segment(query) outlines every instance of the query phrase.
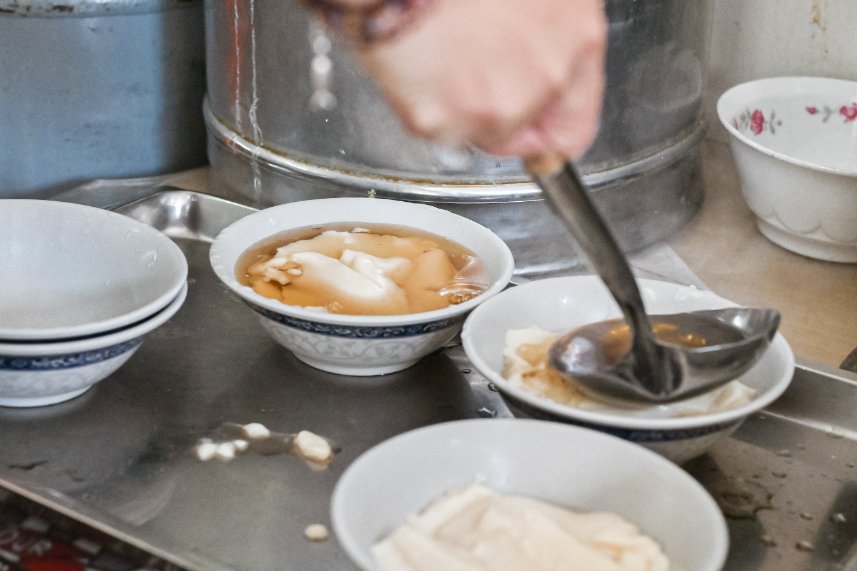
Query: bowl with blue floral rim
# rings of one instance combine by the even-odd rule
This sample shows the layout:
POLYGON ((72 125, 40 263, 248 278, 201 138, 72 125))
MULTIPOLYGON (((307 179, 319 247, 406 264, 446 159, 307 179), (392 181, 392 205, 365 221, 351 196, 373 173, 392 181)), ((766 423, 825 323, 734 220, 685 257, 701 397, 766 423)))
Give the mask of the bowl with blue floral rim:
POLYGON ((215 239, 210 250, 210 261, 216 275, 233 293, 246 303, 270 337, 308 365, 332 373, 355 376, 371 376, 392 373, 412 366, 425 356, 443 347, 457 335, 470 311, 506 287, 514 271, 514 259, 508 246, 491 230, 464 217, 433 206, 388 199, 345 197, 302 201, 270 207, 244 217, 223 230, 215 239), (368 227, 394 224, 404 230, 411 229, 441 237, 462 246, 474 254, 484 266, 487 278, 484 290, 478 295, 460 303, 428 311, 389 315, 360 315, 328 312, 318 308, 287 304, 260 294, 239 279, 239 263, 250 249, 272 237, 303 228, 320 228, 340 226, 344 223, 368 227))
MULTIPOLYGON (((555 378, 539 384, 512 374, 511 363, 516 359, 509 348, 522 346, 515 340, 525 330, 529 336, 539 334, 549 344, 549 334, 557 335, 589 323, 620 317, 622 313, 598 276, 581 275, 544 279, 510 288, 483 304, 468 317, 461 334, 463 349, 476 370, 495 386, 515 416, 567 423, 604 432, 644 446, 677 463, 682 463, 704 453, 720 440, 738 429, 747 417, 769 405, 785 391, 791 381, 795 363, 794 355, 786 339, 778 332, 766 352, 755 366, 724 387, 694 398, 663 405, 642 405, 612 401, 602 402, 564 387, 565 381, 555 378)), ((710 291, 691 286, 640 278, 638 283, 647 312, 652 315, 729 307, 736 305, 710 291)), ((535 373, 537 380, 546 378, 535 373)))
POLYGON ((185 283, 176 296, 163 309, 136 323, 104 333, 51 342, 38 341, 20 342, 0 342, 0 406, 13 407, 32 407, 50 405, 70 400, 90 390, 98 383, 106 379, 128 361, 144 342, 145 336, 171 319, 181 307, 186 299, 188 287, 185 283))

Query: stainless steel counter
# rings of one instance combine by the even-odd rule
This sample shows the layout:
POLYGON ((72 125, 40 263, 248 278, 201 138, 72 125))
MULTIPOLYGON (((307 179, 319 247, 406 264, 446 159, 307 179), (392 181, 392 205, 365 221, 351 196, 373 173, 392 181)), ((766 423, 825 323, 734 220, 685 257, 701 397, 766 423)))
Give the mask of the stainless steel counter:
MULTIPOLYGON (((372 445, 408 429, 452 419, 509 415, 501 399, 471 368, 459 347, 452 346, 399 373, 379 378, 350 378, 327 374, 304 365, 265 335, 252 314, 216 280, 208 264, 208 243, 223 226, 251 211, 247 208, 194 192, 164 192, 120 208, 121 212, 155 226, 174 238, 185 252, 191 269, 188 299, 176 317, 152 334, 126 366, 83 396, 62 405, 25 410, 0 409, 0 485, 189 569, 353 569, 334 538, 319 543, 304 540, 303 529, 314 522, 329 525, 328 502, 335 482, 347 465, 372 445), (314 470, 294 456, 245 454, 228 463, 198 461, 192 450, 198 439, 214 435, 224 422, 260 422, 281 433, 308 429, 334 440, 342 449, 326 470, 314 470)), ((857 414, 857 376, 803 360, 786 395, 707 454, 684 467, 710 490, 729 518, 731 546, 727 569, 857 569, 857 414)), ((100 192, 90 189, 91 198, 96 202, 100 192)))
MULTIPOLYGON (((337 478, 351 461, 378 441, 412 428, 458 418, 504 416, 510 413, 484 380, 473 372, 460 348, 452 346, 406 371, 385 377, 357 379, 326 374, 302 364, 265 335, 250 312, 218 283, 208 265, 208 244, 220 229, 252 210, 199 192, 207 189, 206 169, 125 184, 121 193, 109 184, 89 184, 73 198, 118 210, 164 231, 178 242, 190 261, 190 291, 184 308, 167 324, 152 334, 125 367, 84 396, 59 406, 27 410, 0 409, 0 485, 189 569, 353 569, 334 539, 316 544, 303 538, 304 526, 315 522, 329 525, 328 500, 337 478), (214 434, 224 422, 260 422, 279 432, 314 431, 336 441, 342 450, 326 470, 314 470, 294 456, 248 454, 228 463, 198 461, 192 451, 197 440, 214 434), (150 195, 153 187, 171 185, 191 190, 150 195)), ((857 398, 857 376, 834 368, 857 342, 857 265, 833 264, 807 259, 776 247, 760 236, 742 199, 727 146, 719 143, 706 143, 704 169, 707 198, 701 214, 669 243, 697 276, 719 294, 739 302, 776 306, 784 312, 783 331, 801 360, 790 390, 765 412, 750 419, 738 432, 684 467, 710 490, 728 517, 732 545, 727 569, 857 569, 857 417, 852 410, 857 398)))

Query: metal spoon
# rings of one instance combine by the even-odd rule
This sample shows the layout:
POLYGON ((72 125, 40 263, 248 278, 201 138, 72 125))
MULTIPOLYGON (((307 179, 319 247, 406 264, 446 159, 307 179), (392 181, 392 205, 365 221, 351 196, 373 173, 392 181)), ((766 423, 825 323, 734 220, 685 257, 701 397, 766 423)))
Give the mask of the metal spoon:
POLYGON ((631 330, 624 333, 625 345, 614 343, 622 334, 622 319, 591 324, 560 337, 549 351, 549 362, 563 377, 600 397, 643 402, 668 402, 693 396, 711 390, 732 380, 756 363, 774 336, 779 323, 779 312, 769 309, 735 308, 692 312, 654 317, 656 323, 674 330, 675 340, 690 335, 687 339, 703 342, 699 347, 688 346, 683 342, 667 342, 659 340, 646 313, 634 276, 622 251, 594 204, 574 165, 557 156, 540 156, 523 161, 549 203, 562 218, 582 249, 590 266, 596 271, 619 306, 631 330), (616 346, 626 349, 617 354, 616 346))

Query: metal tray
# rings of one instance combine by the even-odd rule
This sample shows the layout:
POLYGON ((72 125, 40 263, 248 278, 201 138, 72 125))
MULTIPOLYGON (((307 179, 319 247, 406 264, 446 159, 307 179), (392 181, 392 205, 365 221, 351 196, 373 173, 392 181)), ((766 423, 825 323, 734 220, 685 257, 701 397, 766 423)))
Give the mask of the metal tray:
MULTIPOLYGON (((0 486, 183 567, 196 569, 325 570, 354 568, 334 538, 312 543, 303 537, 304 528, 311 523, 330 525, 328 507, 333 486, 347 465, 373 444, 412 428, 458 418, 511 416, 498 395, 470 366, 460 347, 452 345, 403 372, 376 378, 352 378, 328 374, 306 366, 269 338, 252 315, 213 275, 208 262, 208 245, 222 228, 254 210, 205 194, 160 188, 146 193, 135 192, 116 210, 158 228, 178 242, 190 264, 189 293, 184 306, 171 321, 149 335, 136 355, 118 372, 81 397, 56 406, 31 409, 0 409, 0 486), (245 454, 228 463, 198 461, 192 450, 199 438, 212 436, 224 422, 260 422, 281 433, 308 429, 335 440, 342 449, 327 469, 315 471, 295 456, 245 454)), ((788 392, 766 411, 749 419, 735 434, 684 467, 710 490, 728 517, 731 545, 727 569, 857 569, 857 398, 857 374, 801 362, 788 392)), ((104 197, 93 191, 89 202, 102 204, 104 197)))

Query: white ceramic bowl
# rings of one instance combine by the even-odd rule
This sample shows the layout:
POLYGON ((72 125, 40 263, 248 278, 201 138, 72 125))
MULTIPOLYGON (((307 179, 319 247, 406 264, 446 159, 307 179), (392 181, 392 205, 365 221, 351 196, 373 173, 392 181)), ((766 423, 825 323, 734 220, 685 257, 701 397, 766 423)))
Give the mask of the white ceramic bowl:
POLYGON ((616 438, 577 427, 541 421, 512 419, 480 419, 443 423, 402 434, 371 448, 350 465, 337 483, 332 498, 331 514, 333 527, 340 544, 356 564, 366 571, 375 569, 370 547, 448 490, 468 485, 479 479, 499 493, 525 495, 578 511, 611 511, 625 518, 659 543, 674 570, 713 571, 721 569, 728 551, 728 535, 725 520, 712 498, 702 486, 681 469, 653 453, 616 438))
POLYGON ((179 247, 162 233, 149 226, 122 215, 98 208, 46 200, 7 199, 0 201, 0 302, 0 341, 48 341, 97 334, 126 326, 144 319, 162 309, 173 300, 186 282, 187 262, 179 247))
POLYGON ((107 334, 85 337, 70 341, 50 342, 0 342, 0 406, 17 407, 41 406, 59 403, 78 396, 114 372, 128 360, 142 344, 145 335, 169 320, 182 306, 187 294, 186 283, 168 305, 147 319, 126 328, 115 330, 107 334))
POLYGON ((361 376, 386 374, 409 367, 426 355, 442 347, 459 332, 466 316, 472 309, 504 288, 514 271, 514 260, 507 245, 489 229, 465 218, 428 205, 372 198, 332 198, 289 203, 265 209, 241 219, 222 231, 211 246, 210 259, 216 275, 256 312, 262 325, 273 338, 307 364, 334 373, 361 376), (490 285, 481 295, 462 303, 438 310, 402 315, 348 315, 323 313, 297 306, 291 306, 263 296, 238 282, 235 273, 236 265, 242 254, 252 246, 269 237, 291 229, 344 222, 363 224, 394 224, 430 232, 458 243, 474 252, 484 263, 489 273, 490 285))
POLYGON ((759 229, 766 237, 785 248, 810 257, 837 262, 857 262, 857 81, 811 77, 777 77, 752 81, 732 87, 719 98, 717 109, 720 120, 728 132, 745 199, 756 216, 759 229))
MULTIPOLYGON (((759 392, 749 403, 734 409, 693 416, 673 417, 668 406, 657 406, 635 411, 621 408, 594 410, 576 408, 545 398, 512 384, 502 376, 505 335, 508 330, 536 326, 548 331, 563 332, 590 323, 621 316, 619 309, 599 278, 592 276, 572 276, 535 281, 509 289, 489 300, 470 315, 462 331, 463 348, 476 369, 496 386, 514 414, 569 423, 599 430, 643 445, 680 464, 703 453, 717 441, 736 430, 748 416, 769 404, 784 392, 791 380, 795 358, 786 340, 778 333, 759 363, 737 379, 759 392)), ((648 313, 664 314, 705 309, 714 309, 736 305, 712 293, 671 283, 641 279, 639 284, 648 313)))

